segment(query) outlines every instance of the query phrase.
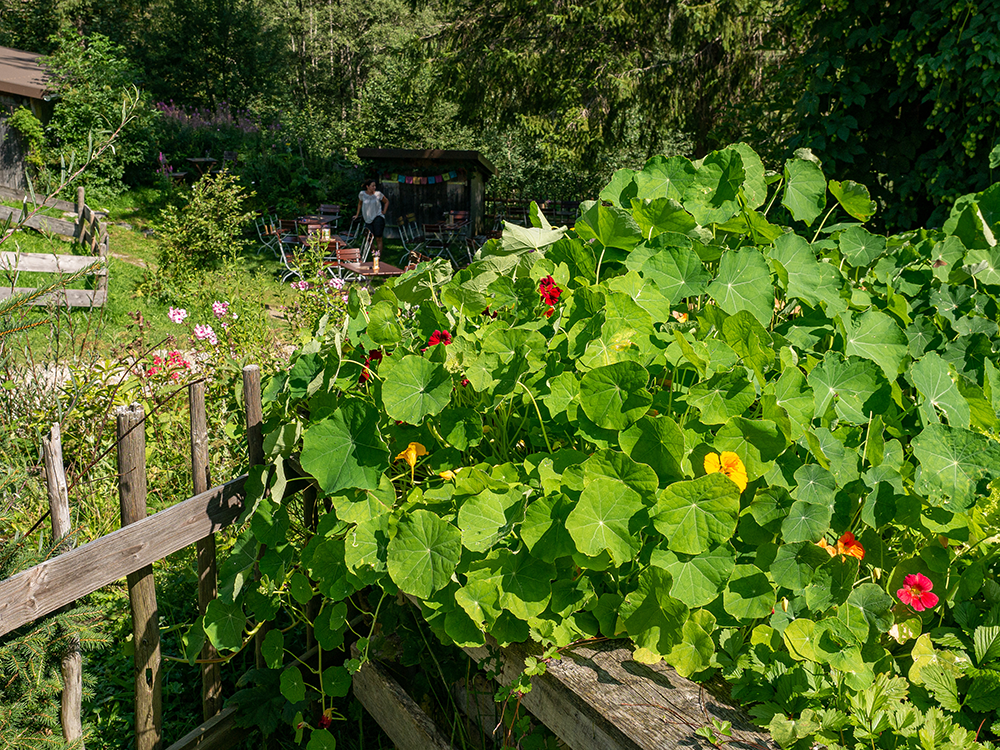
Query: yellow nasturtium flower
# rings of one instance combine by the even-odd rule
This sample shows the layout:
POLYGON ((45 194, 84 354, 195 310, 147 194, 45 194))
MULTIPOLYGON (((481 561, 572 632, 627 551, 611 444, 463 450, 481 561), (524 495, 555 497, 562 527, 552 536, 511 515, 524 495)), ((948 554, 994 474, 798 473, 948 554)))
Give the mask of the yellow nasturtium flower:
POLYGON ((722 473, 737 485, 742 493, 748 485, 748 476, 744 465, 736 453, 729 451, 724 451, 720 454, 710 453, 705 456, 704 467, 706 473, 722 473))
POLYGON ((396 456, 395 460, 405 460, 410 467, 411 471, 411 483, 414 479, 414 468, 417 462, 418 457, 428 455, 426 448, 421 444, 417 442, 410 442, 406 448, 396 456))

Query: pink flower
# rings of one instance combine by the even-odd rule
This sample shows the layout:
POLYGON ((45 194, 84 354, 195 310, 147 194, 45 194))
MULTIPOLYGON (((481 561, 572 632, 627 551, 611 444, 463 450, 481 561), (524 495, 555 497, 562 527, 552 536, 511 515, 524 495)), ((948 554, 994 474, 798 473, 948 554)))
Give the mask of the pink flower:
POLYGON ((202 340, 208 339, 210 340, 215 337, 215 333, 210 325, 196 325, 194 329, 194 334, 197 339, 202 340))
POLYGON ((919 573, 906 576, 903 587, 895 593, 901 602, 910 606, 917 612, 932 608, 938 604, 940 598, 932 593, 933 583, 929 578, 919 573))
POLYGON ((228 313, 229 303, 222 301, 215 301, 212 305, 212 309, 213 313, 217 319, 224 317, 228 313))
POLYGON ((344 285, 344 281, 340 278, 336 277, 330 279, 326 282, 328 286, 336 290, 341 290, 344 285))
POLYGON ((451 333, 446 330, 435 330, 428 339, 428 346, 433 346, 439 344, 449 345, 452 341, 451 333))
POLYGON ((168 318, 176 324, 180 324, 188 317, 188 312, 184 309, 171 307, 168 312, 168 318))

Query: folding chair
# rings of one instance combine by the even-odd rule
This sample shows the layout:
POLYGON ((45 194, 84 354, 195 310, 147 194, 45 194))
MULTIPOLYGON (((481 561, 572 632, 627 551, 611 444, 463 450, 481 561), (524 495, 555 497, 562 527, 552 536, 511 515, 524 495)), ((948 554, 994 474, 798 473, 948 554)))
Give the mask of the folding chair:
POLYGON ((331 230, 337 229, 339 225, 341 210, 341 204, 320 204, 317 213, 321 218, 328 220, 328 224, 331 230))
POLYGON ((259 256, 266 247, 277 257, 279 256, 278 247, 280 238, 278 234, 268 222, 267 217, 259 217, 254 221, 260 244, 257 249, 256 255, 259 256))

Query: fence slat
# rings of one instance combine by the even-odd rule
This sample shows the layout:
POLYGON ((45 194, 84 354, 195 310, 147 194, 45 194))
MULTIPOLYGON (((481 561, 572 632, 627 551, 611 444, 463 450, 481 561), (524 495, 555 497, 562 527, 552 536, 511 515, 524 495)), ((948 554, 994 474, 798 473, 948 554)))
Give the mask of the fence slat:
MULTIPOLYGON (((262 422, 261 377, 259 366, 249 365, 243 368, 243 397, 246 414, 246 431, 249 462, 250 466, 262 464, 264 460, 262 422)), ((266 621, 255 635, 255 666, 263 669, 266 665, 262 650, 263 643, 270 625, 266 621)), ((254 568, 255 577, 259 579, 259 571, 256 562, 254 568)), ((263 544, 258 555, 263 555, 266 548, 263 544)))
MULTIPOLYGON (((135 679, 135 726, 136 750, 157 750, 161 747, 162 727, 162 679, 158 612, 152 566, 151 564, 127 575, 129 595, 133 624, 135 679)), ((147 491, 145 457, 144 411, 139 403, 120 407, 117 411, 117 431, 119 487, 122 526, 138 522, 146 518, 147 491)))
POLYGON ((231 524, 243 511, 245 474, 234 480, 177 504, 143 520, 122 528, 78 548, 26 570, 0 583, 0 637, 75 600, 194 543, 199 539, 231 524))
MULTIPOLYGON (((208 458, 208 438, 204 380, 189 384, 189 403, 193 490, 196 495, 206 491, 210 484, 210 474, 208 458)), ((198 569, 198 591, 199 613, 204 616, 208 605, 217 595, 217 564, 215 539, 214 534, 209 534, 196 542, 196 553, 198 569)), ((219 663, 211 663, 218 658, 218 652, 207 639, 201 651, 202 695, 203 720, 207 721, 222 709, 221 669, 219 663)))
MULTIPOLYGON (((71 524, 68 499, 68 491, 62 455, 60 426, 58 422, 52 425, 50 433, 42 439, 43 457, 54 542, 66 537, 71 531, 71 524)), ((80 748, 83 749, 81 712, 82 708, 82 655, 79 639, 73 636, 61 661, 61 672, 63 687, 60 712, 60 722, 64 739, 69 743, 80 740, 80 748)))

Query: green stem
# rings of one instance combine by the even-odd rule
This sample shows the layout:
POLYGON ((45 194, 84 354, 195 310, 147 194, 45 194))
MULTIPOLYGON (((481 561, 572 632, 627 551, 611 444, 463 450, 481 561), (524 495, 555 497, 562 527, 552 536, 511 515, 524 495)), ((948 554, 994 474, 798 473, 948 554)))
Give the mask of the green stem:
POLYGON ((552 447, 550 442, 544 425, 544 421, 536 401, 529 388, 518 380, 517 384, 521 386, 526 391, 534 406, 539 419, 540 424, 544 439, 549 452, 553 452, 552 447))
POLYGON ((832 207, 827 212, 817 229, 811 241, 811 242, 815 242, 826 221, 835 209, 837 205, 836 201, 832 207))
POLYGON ((604 246, 601 253, 596 267, 595 278, 595 285, 599 283, 599 279, 602 262, 606 251, 606 246, 604 246))

